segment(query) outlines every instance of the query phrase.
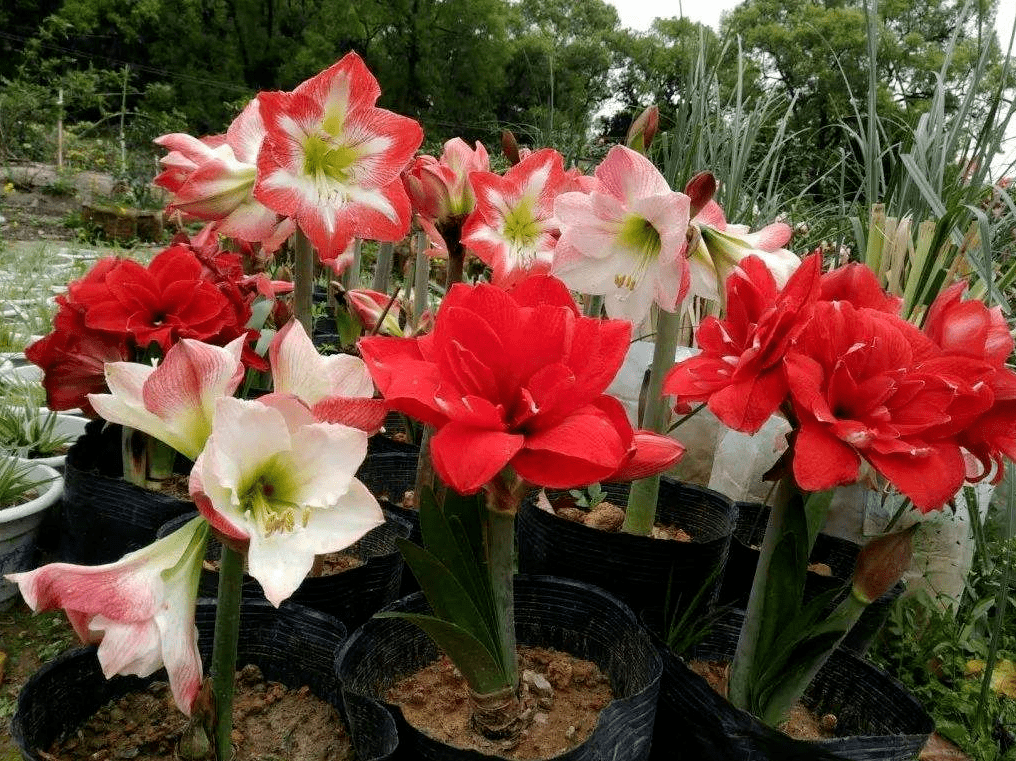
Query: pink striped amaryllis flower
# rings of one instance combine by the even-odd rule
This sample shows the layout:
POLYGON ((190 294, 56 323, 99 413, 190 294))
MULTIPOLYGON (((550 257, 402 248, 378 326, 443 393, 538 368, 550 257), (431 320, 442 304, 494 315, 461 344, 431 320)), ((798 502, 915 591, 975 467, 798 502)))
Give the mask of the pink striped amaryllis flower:
POLYGON ((314 245, 324 263, 338 258, 354 237, 397 242, 410 230, 411 205, 399 176, 422 141, 423 132, 418 122, 375 106, 381 88, 360 57, 351 52, 334 65, 299 85, 293 92, 261 92, 257 98, 267 131, 257 162, 258 172, 254 197, 277 213, 293 218, 314 245))
POLYGON ((747 256, 755 256, 762 260, 771 271, 778 286, 782 288, 800 263, 800 258, 785 247, 794 233, 788 224, 775 222, 753 233, 749 232, 748 226, 731 224, 726 221, 722 207, 711 199, 690 222, 700 233, 693 249, 689 250, 688 257, 691 276, 691 294, 718 302, 723 284, 740 261, 747 256))
POLYGON ((403 337, 403 332, 398 319, 404 310, 398 299, 393 300, 391 295, 368 289, 350 289, 344 293, 347 305, 360 321, 366 331, 371 332, 375 331, 385 335, 403 337), (376 327, 381 319, 381 328, 376 327))
POLYGON ((722 319, 711 316, 704 319, 695 335, 701 353, 676 364, 664 378, 663 393, 676 396, 682 408, 693 402, 707 402, 710 410, 728 427, 747 433, 755 433, 783 403, 787 396, 788 386, 783 364, 785 354, 798 333, 804 329, 819 292, 821 256, 814 255, 804 260, 783 289, 779 288, 772 273, 762 260, 753 256, 743 259, 726 280, 727 315, 722 319))
POLYGON ((387 410, 384 400, 374 398, 374 384, 364 362, 358 357, 342 353, 329 356, 320 355, 300 322, 294 319, 287 323, 274 337, 269 348, 274 393, 293 395, 308 406, 316 419, 323 422, 338 423, 357 428, 371 434, 376 433, 382 426, 387 410))
POLYGON ((197 644, 195 613, 198 586, 209 526, 203 518, 195 518, 170 535, 146 547, 128 554, 115 563, 96 566, 80 566, 63 563, 50 564, 28 572, 11 574, 6 577, 17 584, 27 604, 36 612, 64 609, 78 637, 85 643, 98 643, 97 656, 106 679, 116 674, 147 676, 165 666, 174 700, 181 711, 189 715, 201 687, 202 667, 197 644))
POLYGON ((289 394, 273 394, 252 402, 224 396, 217 401, 211 434, 190 475, 190 493, 202 515, 226 541, 247 546, 248 571, 261 585, 268 600, 276 607, 291 595, 311 570, 316 555, 344 550, 385 520, 377 500, 354 475, 366 455, 367 433, 347 426, 316 421, 306 405, 289 394))
POLYGON ((585 293, 603 295, 606 312, 611 318, 626 318, 637 324, 647 318, 653 301, 668 312, 676 312, 689 289, 690 275, 686 254, 686 237, 690 212, 690 198, 684 194, 672 191, 664 178, 648 159, 627 147, 614 146, 594 172, 600 186, 588 194, 580 192, 563 193, 555 200, 554 211, 561 233, 554 255, 552 272, 572 288, 585 293))
POLYGON ((454 138, 444 143, 444 149, 440 158, 429 155, 418 156, 403 173, 402 180, 411 201, 415 217, 438 254, 448 255, 445 233, 459 234, 453 228, 460 227, 464 218, 474 210, 475 196, 469 180, 470 172, 489 172, 489 156, 484 146, 478 140, 472 149, 462 138, 454 138))
POLYGON ((661 471, 681 457, 680 445, 657 441, 665 437, 636 438, 620 402, 604 393, 624 359, 632 327, 628 321, 583 318, 564 284, 546 275, 530 277, 508 291, 484 283, 473 287, 457 283, 448 293, 437 315, 433 333, 417 338, 364 337, 359 347, 379 389, 390 406, 438 428, 430 443, 433 462, 440 477, 461 494, 475 493, 508 466, 529 484, 566 489, 624 475, 661 471))
POLYGON ((260 114, 258 100, 252 100, 231 124, 225 135, 216 135, 199 139, 183 133, 172 133, 156 138, 155 143, 171 151, 159 161, 165 168, 153 182, 172 193, 169 210, 178 210, 191 217, 213 222, 216 234, 249 242, 260 242, 267 253, 276 250, 296 230, 292 220, 282 218, 253 197, 257 169, 257 159, 265 134, 265 127, 260 114))
POLYGON ((105 375, 110 394, 89 394, 89 403, 104 420, 139 430, 161 441, 193 461, 201 451, 211 431, 212 416, 217 399, 234 393, 245 373, 241 357, 244 338, 240 336, 225 347, 217 347, 187 338, 174 345, 157 367, 136 362, 114 362, 105 364, 105 375))
POLYGON ((462 244, 492 268, 492 283, 507 289, 529 275, 549 273, 558 236, 558 228, 553 212, 555 199, 567 182, 561 154, 547 147, 530 154, 501 176, 488 172, 473 172, 468 177, 476 198, 476 207, 462 226, 462 244))

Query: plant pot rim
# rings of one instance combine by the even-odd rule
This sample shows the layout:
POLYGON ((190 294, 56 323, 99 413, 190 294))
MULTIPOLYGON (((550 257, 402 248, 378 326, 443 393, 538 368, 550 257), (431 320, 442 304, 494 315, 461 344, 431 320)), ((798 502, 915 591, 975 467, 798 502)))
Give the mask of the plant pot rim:
POLYGON ((55 468, 36 460, 28 460, 17 458, 21 462, 32 466, 31 475, 32 479, 49 479, 48 487, 41 495, 30 501, 16 506, 5 508, 0 508, 0 523, 12 522, 38 513, 53 505, 61 496, 63 489, 63 479, 55 468))

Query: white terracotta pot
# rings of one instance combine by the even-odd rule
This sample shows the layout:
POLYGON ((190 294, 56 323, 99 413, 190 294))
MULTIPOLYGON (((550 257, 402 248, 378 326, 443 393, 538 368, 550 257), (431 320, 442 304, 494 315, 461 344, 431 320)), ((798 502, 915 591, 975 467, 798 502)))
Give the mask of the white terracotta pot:
POLYGON ((57 502, 63 491, 63 480, 59 473, 52 467, 31 461, 23 461, 32 463, 31 479, 48 482, 39 488, 44 493, 29 502, 0 510, 0 609, 4 608, 18 593, 17 585, 3 579, 3 574, 30 570, 35 560, 36 534, 47 510, 57 502))

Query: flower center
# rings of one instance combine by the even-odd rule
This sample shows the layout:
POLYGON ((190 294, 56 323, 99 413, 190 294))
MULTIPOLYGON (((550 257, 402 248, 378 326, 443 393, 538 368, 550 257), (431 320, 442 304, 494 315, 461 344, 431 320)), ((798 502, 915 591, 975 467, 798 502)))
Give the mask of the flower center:
POLYGON ((245 514, 252 518, 261 528, 265 537, 280 532, 293 532, 298 526, 305 527, 309 519, 310 510, 294 502, 281 498, 291 492, 286 475, 279 469, 270 464, 254 478, 252 482, 242 493, 241 501, 245 514))
POLYGON ((310 136, 304 143, 304 173, 312 177, 324 176, 340 183, 346 184, 353 178, 350 169, 358 157, 357 152, 351 147, 340 145, 334 145, 321 137, 317 136, 310 136))
POLYGON ((623 287, 633 291, 649 268, 658 258, 662 248, 662 242, 658 231, 647 219, 633 215, 626 219, 622 226, 619 236, 619 242, 633 252, 634 266, 631 272, 616 274, 614 281, 617 288, 623 287))
POLYGON ((540 222, 533 213, 532 204, 524 201, 509 210, 504 217, 504 236, 511 241, 513 250, 518 254, 522 254, 522 249, 530 248, 535 244, 541 232, 540 222))

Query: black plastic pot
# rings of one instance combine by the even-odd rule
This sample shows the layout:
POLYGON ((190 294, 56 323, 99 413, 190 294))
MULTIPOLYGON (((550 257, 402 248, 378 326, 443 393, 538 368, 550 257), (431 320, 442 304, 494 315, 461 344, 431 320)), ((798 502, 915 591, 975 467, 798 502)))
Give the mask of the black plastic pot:
MULTIPOLYGON (((744 609, 747 605, 760 554, 759 550, 768 520, 769 510, 767 506, 754 503, 737 503, 738 517, 719 599, 720 603, 744 609)), ((819 533, 810 557, 810 563, 821 563, 830 567, 831 577, 809 572, 805 589, 805 601, 825 592, 839 587, 844 593, 834 602, 833 607, 848 593, 848 586, 860 548, 857 544, 844 539, 819 533)), ((900 581, 865 610, 861 617, 848 634, 841 646, 859 654, 864 654, 887 619, 893 603, 906 588, 900 581)))
MULTIPOLYGON (((244 602, 239 643, 238 664, 257 664, 267 679, 280 682, 293 689, 307 685, 313 694, 335 706, 351 729, 358 758, 362 761, 378 761, 392 757, 398 742, 394 721, 383 709, 366 705, 358 707, 355 713, 346 714, 339 683, 332 669, 335 651, 345 637, 345 628, 331 616, 286 602, 277 610, 266 602, 244 602)), ((44 761, 37 751, 49 747, 57 738, 72 731, 103 705, 113 699, 142 688, 152 681, 167 678, 162 670, 147 678, 117 676, 107 681, 103 676, 93 646, 67 652, 44 666, 30 678, 22 690, 11 726, 14 741, 26 761, 44 761)), ((210 656, 215 612, 215 600, 200 600, 196 620, 199 633, 199 647, 206 666, 210 656)))
MULTIPOLYGON (((690 670, 681 659, 661 647, 664 672, 653 742, 652 761, 885 761, 914 761, 934 728, 933 721, 917 700, 892 678, 855 654, 838 649, 813 680, 802 701, 817 715, 833 714, 837 719, 836 738, 816 741, 798 741, 766 726, 746 712, 736 709, 710 687, 704 679, 690 670)), ((728 662, 733 657, 743 618, 739 612, 714 627, 709 636, 692 650, 691 658, 728 662)))
POLYGON ((370 437, 368 441, 368 456, 377 453, 393 452, 402 453, 410 453, 418 457, 420 450, 419 443, 410 443, 406 441, 400 441, 392 438, 393 434, 406 433, 406 419, 401 413, 389 412, 385 419, 382 431, 370 437))
POLYGON ((409 538, 415 543, 422 544, 419 523, 419 516, 417 510, 401 507, 402 498, 407 491, 411 491, 415 488, 417 467, 419 452, 418 448, 414 451, 398 451, 370 452, 355 475, 381 503, 400 517, 409 522, 412 528, 409 538))
POLYGON ((68 451, 64 472, 64 493, 58 517, 58 556, 61 561, 87 565, 97 565, 116 561, 128 552, 145 547, 153 541, 159 528, 169 520, 179 515, 194 511, 193 502, 138 487, 123 480, 121 452, 121 427, 96 420, 88 423, 86 431, 68 451))
MULTIPOLYGON (((590 738, 571 750, 555 757, 555 761, 640 761, 648 757, 659 685, 661 662, 648 636, 627 607, 600 589, 580 582, 542 576, 518 576, 515 583, 516 629, 519 644, 549 647, 595 662, 608 677, 616 698, 604 709, 590 738)), ((374 619, 350 636, 335 658, 347 705, 382 704, 388 688, 398 680, 419 670, 438 657, 438 650, 426 634, 415 626, 399 619, 374 619)), ((445 745, 408 725, 397 706, 385 704, 396 720, 400 737, 398 758, 432 761, 448 759, 476 760, 501 758, 445 745)), ((414 594, 395 603, 386 610, 425 612, 429 609, 421 594, 414 594)))
MULTIPOLYGON (((404 520, 385 508, 386 522, 372 530, 346 551, 357 556, 364 564, 336 574, 306 578, 290 598, 292 602, 333 616, 351 629, 358 627, 380 609, 398 597, 403 569, 403 560, 395 544, 396 538, 408 538, 411 526, 404 520)), ((212 597, 216 595, 219 581, 219 573, 206 568, 201 571, 198 595, 212 597)), ((242 592, 245 599, 264 600, 264 593, 260 584, 245 573, 242 592)), ((196 512, 175 518, 160 529, 159 536, 165 536, 179 528, 194 517, 196 512)), ((210 537, 206 554, 207 560, 218 560, 222 545, 210 537)))
MULTIPOLYGON (((601 587, 616 596, 635 610, 662 606, 667 598, 678 606, 689 603, 703 587, 709 584, 711 588, 701 599, 708 604, 716 599, 736 518, 734 504, 721 493, 664 477, 661 481, 656 520, 683 528, 693 538, 690 543, 619 533, 609 533, 561 518, 537 506, 534 499, 525 500, 518 517, 519 567, 522 573, 545 574, 581 580, 601 587)), ((609 484, 604 487, 611 502, 622 507, 627 503, 628 484, 609 484)))

